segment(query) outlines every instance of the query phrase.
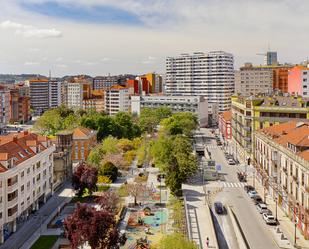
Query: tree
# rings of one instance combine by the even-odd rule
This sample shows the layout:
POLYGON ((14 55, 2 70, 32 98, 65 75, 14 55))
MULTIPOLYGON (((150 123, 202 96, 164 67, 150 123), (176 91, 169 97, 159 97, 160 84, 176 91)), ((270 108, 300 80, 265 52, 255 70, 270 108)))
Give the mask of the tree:
POLYGON ((123 112, 119 112, 114 116, 114 120, 116 124, 117 124, 119 128, 118 132, 119 136, 116 137, 121 138, 126 138, 131 139, 135 137, 140 136, 141 132, 139 127, 135 124, 133 122, 132 115, 128 114, 130 113, 123 112))
POLYGON ((198 249, 198 247, 194 242, 190 241, 181 234, 174 233, 174 234, 167 235, 163 237, 159 243, 158 249, 198 249))
POLYGON ((115 182, 117 178, 118 174, 118 169, 113 163, 108 161, 101 166, 99 170, 99 175, 102 176, 106 176, 110 178, 112 182, 115 182))
POLYGON ((129 183, 125 185, 126 190, 129 195, 134 198, 134 205, 137 205, 137 201, 139 197, 143 196, 148 190, 145 184, 135 183, 129 183))
POLYGON ((178 195, 181 189, 181 184, 184 182, 196 172, 197 168, 197 164, 196 157, 192 153, 192 146, 186 137, 179 135, 177 136, 168 137, 162 138, 162 137, 152 144, 151 151, 154 160, 156 165, 166 174, 166 184, 170 189, 173 194, 178 195))
POLYGON ((198 124, 197 118, 195 114, 187 112, 181 112, 173 114, 171 117, 162 120, 161 124, 163 131, 169 135, 175 135, 182 134, 188 136, 192 135, 192 131, 196 129, 198 124))
POLYGON ((109 212, 113 214, 116 214, 119 209, 119 205, 120 201, 119 195, 114 191, 110 191, 112 190, 104 192, 97 198, 96 202, 100 205, 101 209, 101 210, 109 212))
POLYGON ((90 194, 97 189, 96 185, 98 177, 98 173, 97 169, 89 166, 84 163, 81 163, 76 169, 73 174, 72 179, 72 184, 74 188, 74 189, 78 191, 77 195, 81 197, 84 193, 87 188, 90 194))
POLYGON ((56 109, 50 109, 52 110, 47 110, 36 122, 34 126, 34 129, 39 131, 41 133, 47 135, 55 135, 58 131, 64 129, 62 119, 59 113, 56 109))
POLYGON ((118 248, 119 236, 116 225, 114 214, 105 210, 97 210, 89 205, 77 203, 77 206, 75 210, 72 215, 65 219, 64 224, 65 233, 71 244, 72 249, 76 249, 82 246, 87 242, 92 249, 114 249, 118 248))
POLYGON ((154 132, 155 129, 162 119, 169 117, 172 113, 170 108, 165 107, 162 107, 154 109, 152 108, 142 108, 139 120, 139 124, 141 128, 142 131, 150 133, 154 132))

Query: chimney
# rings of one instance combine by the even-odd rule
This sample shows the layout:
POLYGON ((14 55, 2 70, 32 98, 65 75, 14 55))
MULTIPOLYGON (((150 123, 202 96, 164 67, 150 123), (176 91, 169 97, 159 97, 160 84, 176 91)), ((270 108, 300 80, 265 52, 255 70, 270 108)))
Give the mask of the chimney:
POLYGON ((18 135, 14 135, 13 138, 13 142, 17 142, 18 140, 18 135))

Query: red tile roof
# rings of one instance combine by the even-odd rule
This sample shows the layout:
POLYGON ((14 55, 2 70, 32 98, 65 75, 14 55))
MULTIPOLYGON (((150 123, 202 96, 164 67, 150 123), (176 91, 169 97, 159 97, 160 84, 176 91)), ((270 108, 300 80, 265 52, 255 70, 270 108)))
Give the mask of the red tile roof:
MULTIPOLYGON (((0 136, 0 161, 6 161, 14 158, 14 164, 17 165, 26 160, 36 155, 37 154, 36 150, 33 150, 34 147, 39 147, 41 151, 45 150, 46 146, 42 142, 49 140, 46 137, 25 131, 20 133, 13 133, 4 136, 0 136)), ((0 163, 0 172, 7 169, 0 163)))

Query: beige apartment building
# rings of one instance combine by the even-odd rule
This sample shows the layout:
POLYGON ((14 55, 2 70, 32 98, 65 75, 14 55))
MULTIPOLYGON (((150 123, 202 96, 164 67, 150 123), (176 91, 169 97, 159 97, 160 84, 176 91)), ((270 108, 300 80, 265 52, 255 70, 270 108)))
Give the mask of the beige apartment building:
POLYGON ((253 163, 257 172, 257 177, 264 186, 264 190, 268 195, 272 197, 277 204, 297 226, 307 240, 309 237, 309 122, 290 121, 290 122, 280 124, 265 128, 259 131, 255 132, 255 146, 253 163))
POLYGON ((235 72, 235 92, 244 96, 249 96, 254 95, 260 93, 271 93, 273 89, 273 69, 270 67, 254 66, 250 63, 245 63, 245 65, 235 72))
POLYGON ((0 137, 0 242, 3 243, 10 235, 16 231, 17 227, 25 221, 33 210, 38 210, 41 204, 45 203, 47 198, 53 193, 53 153, 55 149, 50 140, 46 137, 25 131, 20 133, 12 133, 8 135, 0 137))

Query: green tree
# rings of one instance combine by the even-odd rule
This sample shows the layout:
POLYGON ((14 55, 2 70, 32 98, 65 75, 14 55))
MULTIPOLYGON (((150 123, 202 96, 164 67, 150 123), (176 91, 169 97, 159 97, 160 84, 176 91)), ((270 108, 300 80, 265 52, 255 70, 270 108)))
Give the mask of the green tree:
POLYGON ((173 114, 171 117, 162 120, 161 123, 162 128, 164 132, 170 135, 174 135, 183 134, 187 136, 189 136, 193 133, 191 132, 196 129, 198 124, 197 118, 195 114, 187 112, 181 112, 173 114))
POLYGON ((187 138, 181 135, 176 135, 178 136, 166 137, 162 138, 162 137, 152 144, 151 149, 151 153, 156 165, 166 174, 166 184, 174 195, 180 195, 181 185, 183 183, 196 172, 197 168, 197 164, 196 157, 192 153, 192 146, 187 138))
POLYGON ((94 166, 98 167, 101 161, 102 161, 103 153, 101 149, 101 145, 97 145, 95 148, 91 149, 91 150, 88 156, 87 161, 89 164, 94 166))
POLYGON ((129 113, 123 112, 119 112, 114 116, 114 120, 119 129, 118 132, 119 136, 117 136, 118 138, 122 138, 120 137, 131 139, 135 137, 140 136, 141 132, 139 127, 135 124, 133 122, 132 114, 131 116, 129 113))
POLYGON ((194 242, 190 241, 181 234, 174 233, 174 234, 167 235, 162 238, 159 243, 158 249, 198 249, 198 247, 194 242))
POLYGON ((120 152, 120 151, 117 146, 118 142, 118 139, 114 137, 110 136, 106 138, 105 138, 102 143, 101 146, 101 150, 103 154, 116 154, 120 152))
POLYGON ((140 127, 143 132, 147 132, 150 133, 154 132, 155 129, 158 124, 159 126, 160 121, 165 118, 169 117, 172 113, 170 108, 165 107, 162 107, 154 109, 152 108, 143 108, 140 115, 139 122, 140 127))
POLYGON ((64 128, 63 124, 62 119, 59 113, 56 109, 50 109, 52 110, 47 110, 36 122, 34 126, 34 129, 39 131, 41 133, 47 135, 54 135, 60 130, 64 128))
POLYGON ((99 172, 99 176, 105 176, 109 177, 109 179, 113 182, 115 182, 117 178, 118 174, 118 169, 114 164, 110 162, 106 162, 105 164, 100 167, 99 172))

